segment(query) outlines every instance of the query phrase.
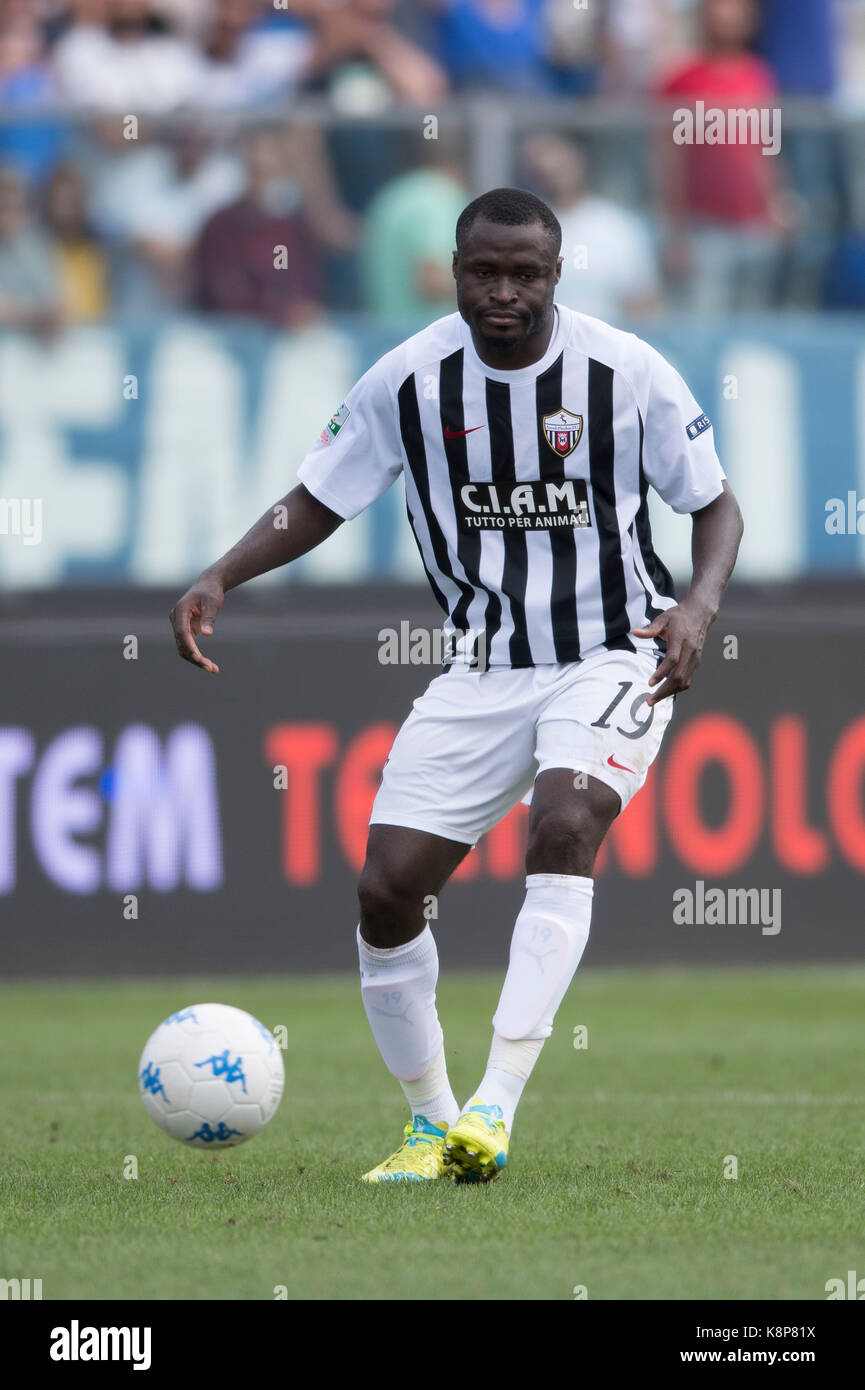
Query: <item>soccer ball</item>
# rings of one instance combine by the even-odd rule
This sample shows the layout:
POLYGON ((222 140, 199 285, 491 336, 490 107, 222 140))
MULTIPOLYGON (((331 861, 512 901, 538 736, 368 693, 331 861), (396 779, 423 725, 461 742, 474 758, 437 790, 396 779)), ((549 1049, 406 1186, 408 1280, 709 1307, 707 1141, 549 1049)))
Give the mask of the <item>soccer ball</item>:
POLYGON ((284 1083, 284 1069, 280 1049, 269 1030, 253 1016, 237 1008, 214 1002, 187 1007, 165 1019, 148 1039, 141 1056, 138 1074, 140 1095, 149 1114, 170 1136, 192 1147, 213 1150, 235 1146, 256 1135, 272 1117, 278 1107, 284 1083))

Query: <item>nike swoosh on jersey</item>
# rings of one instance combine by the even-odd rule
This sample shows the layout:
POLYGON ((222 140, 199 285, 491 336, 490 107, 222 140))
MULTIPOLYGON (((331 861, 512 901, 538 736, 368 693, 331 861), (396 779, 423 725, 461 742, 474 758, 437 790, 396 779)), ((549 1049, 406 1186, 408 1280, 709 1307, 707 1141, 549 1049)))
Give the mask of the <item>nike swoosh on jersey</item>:
POLYGON ((479 429, 487 427, 484 424, 468 429, 453 431, 450 426, 446 425, 444 429, 444 435, 445 439, 455 439, 466 435, 479 429))
POLYGON ((620 764, 614 759, 613 755, 610 755, 607 760, 609 765, 620 770, 626 771, 635 775, 635 770, 626 767, 620 764))

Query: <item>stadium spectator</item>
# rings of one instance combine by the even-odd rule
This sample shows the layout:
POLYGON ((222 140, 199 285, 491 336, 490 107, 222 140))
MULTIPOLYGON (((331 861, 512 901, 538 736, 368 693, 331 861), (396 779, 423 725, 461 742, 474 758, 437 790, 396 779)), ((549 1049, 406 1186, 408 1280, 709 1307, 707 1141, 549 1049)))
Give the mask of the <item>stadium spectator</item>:
POLYGON ((45 228, 54 241, 56 264, 65 321, 71 323, 92 321, 105 317, 109 307, 109 265, 105 249, 95 237, 87 222, 85 182, 76 164, 63 162, 53 168, 44 191, 43 214, 45 228))
MULTIPOLYGON (((169 24, 173 31, 195 42, 200 42, 212 13, 214 0, 158 0, 160 14, 169 24)), ((96 1, 102 4, 103 0, 96 1)))
POLYGON ((61 327, 62 319, 61 291, 57 273, 54 244, 45 231, 34 223, 24 183, 18 171, 11 167, 0 168, 0 327, 49 335, 61 327))
POLYGON ((55 46, 54 57, 59 93, 63 100, 79 108, 124 113, 149 114, 169 112, 193 99, 201 80, 202 60, 200 52, 190 41, 177 35, 150 0, 104 0, 104 22, 97 22, 98 9, 87 3, 55 46))
POLYGON ((55 87, 52 69, 44 51, 44 36, 31 0, 5 0, 0 20, 0 104, 4 109, 13 111, 18 119, 0 126, 0 161, 17 165, 29 180, 35 180, 44 175, 59 156, 67 142, 67 133, 59 120, 27 120, 27 114, 48 107, 53 100, 55 87))
POLYGON ((153 138, 149 122, 142 122, 135 140, 125 140, 122 121, 104 115, 89 127, 90 139, 85 150, 85 170, 88 186, 87 209, 89 222, 108 250, 111 270, 111 294, 114 313, 121 318, 151 318, 171 308, 171 299, 165 295, 157 272, 139 248, 140 228, 146 226, 165 191, 173 161, 170 151, 153 138))
POLYGON ((635 95, 654 91, 659 77, 661 63, 669 64, 678 47, 677 15, 669 0, 607 0, 607 15, 605 33, 605 63, 604 86, 607 91, 635 95))
POLYGON ((98 235, 113 242, 130 238, 141 214, 153 204, 164 184, 167 152, 153 136, 155 131, 149 122, 141 122, 135 139, 125 139, 123 122, 113 117, 103 116, 92 121, 87 128, 86 158, 89 189, 89 214, 98 235))
POLYGON ((540 93, 553 91, 554 81, 548 62, 547 35, 544 19, 547 0, 427 0, 437 17, 437 39, 440 57, 452 86, 457 90, 488 88, 513 92, 540 93))
POLYGON ((838 80, 838 41, 836 0, 761 0, 757 41, 757 50, 773 70, 779 90, 786 95, 828 98, 834 93, 838 80))
POLYGON ((292 156, 294 152, 283 131, 262 128, 248 136, 246 151, 247 187, 242 197, 211 216, 203 230, 195 252, 195 303, 206 312, 240 315, 283 326, 297 327, 313 321, 321 313, 322 299, 319 243, 303 205, 303 191, 292 156))
POLYGON ((594 0, 590 6, 575 6, 572 0, 544 0, 541 19, 547 74, 547 78, 554 90, 576 96, 593 96, 602 85, 605 60, 607 56, 610 0, 594 0))
POLYGON ((456 220, 468 200, 464 172, 453 150, 439 141, 426 142, 427 167, 413 170, 394 178, 375 196, 367 212, 362 255, 366 308, 386 320, 416 319, 424 324, 455 308, 455 286, 451 267, 456 220))
MULTIPOLYGON (((659 142, 662 197, 669 224, 666 258, 669 276, 684 287, 691 309, 709 313, 768 303, 774 291, 780 236, 786 229, 785 213, 778 183, 776 157, 764 154, 760 144, 726 137, 721 143, 673 141, 672 121, 659 142)), ((759 109, 771 109, 775 100, 775 81, 767 64, 748 50, 758 24, 754 0, 702 0, 700 11, 702 50, 670 72, 660 87, 660 95, 677 110, 695 110, 698 100, 711 110, 759 109)))
POLYGON ((158 148, 160 159, 156 185, 145 193, 129 224, 133 235, 159 243, 182 255, 195 241, 206 219, 220 207, 240 196, 244 185, 243 163, 237 155, 226 149, 216 147, 202 122, 186 120, 169 131, 162 130, 158 148))
POLYGON ((381 95, 414 105, 426 106, 442 98, 447 90, 447 80, 443 67, 413 41, 402 34, 393 22, 396 0, 294 0, 289 0, 291 12, 308 17, 315 25, 315 42, 308 70, 308 85, 315 90, 330 91, 339 102, 340 83, 345 81, 347 75, 365 69, 368 77, 376 78, 381 95))
MULTIPOLYGON (((815 118, 814 123, 787 122, 784 129, 783 164, 797 198, 801 221, 795 237, 786 249, 782 271, 785 299, 795 303, 811 303, 817 297, 846 201, 842 145, 838 129, 815 118)), ((839 76, 838 10, 834 0, 763 0, 757 49, 772 68, 782 96, 827 103, 835 97, 839 76)))
POLYGON ((29 103, 43 102, 49 98, 52 91, 52 74, 45 55, 43 34, 31 0, 4 0, 3 12, 0 16, 0 93, 4 103, 23 100, 29 103))
POLYGON ((614 324, 627 317, 650 313, 658 308, 658 274, 652 237, 642 218, 606 198, 592 193, 588 186, 586 156, 579 147, 555 135, 545 134, 530 137, 522 144, 521 155, 527 174, 541 196, 552 205, 562 227, 562 272, 555 298, 566 306, 614 324))
MULTIPOLYGON (((404 33, 406 7, 397 0, 347 0, 325 7, 317 28, 317 45, 306 88, 313 94, 325 96, 342 119, 328 132, 328 150, 337 174, 341 198, 354 215, 362 218, 375 194, 389 182, 402 165, 403 131, 373 121, 351 119, 356 115, 371 115, 396 101, 425 111, 436 110, 448 87, 444 69, 415 41, 427 32, 422 21, 429 16, 412 14, 408 34, 404 33)), ((328 296, 335 308, 357 308, 361 300, 360 268, 344 258, 328 265, 328 296)), ((321 0, 302 0, 322 10, 321 0)))
POLYGON ((204 64, 196 98, 198 105, 213 107, 244 107, 269 101, 294 91, 307 75, 315 44, 314 28, 295 20, 272 23, 262 23, 260 0, 214 0, 203 33, 204 64))
POLYGON ((242 161, 229 151, 215 148, 200 122, 184 121, 171 130, 162 130, 160 142, 143 146, 141 152, 120 152, 111 172, 103 165, 100 200, 114 205, 109 225, 120 243, 114 254, 119 311, 124 314, 170 310, 182 304, 192 291, 189 274, 191 252, 209 215, 240 197, 245 182, 242 161), (133 177, 129 177, 128 159, 133 160, 133 177))
POLYGON ((833 247, 825 270, 821 292, 821 307, 830 311, 865 313, 865 230, 854 227, 844 232, 833 247))

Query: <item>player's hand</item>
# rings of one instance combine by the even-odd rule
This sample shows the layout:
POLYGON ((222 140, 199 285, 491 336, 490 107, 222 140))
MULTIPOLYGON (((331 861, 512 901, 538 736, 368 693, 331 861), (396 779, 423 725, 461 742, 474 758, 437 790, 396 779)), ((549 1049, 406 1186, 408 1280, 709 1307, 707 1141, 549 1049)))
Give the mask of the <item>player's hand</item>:
POLYGON ((661 700, 688 689, 700 664, 706 635, 714 615, 705 610, 690 606, 686 598, 682 603, 658 615, 647 628, 633 630, 634 635, 645 638, 662 638, 666 643, 666 653, 648 682, 650 687, 657 687, 645 702, 652 707, 661 700))
POLYGON ((212 576, 204 575, 183 595, 169 615, 178 652, 181 657, 209 673, 218 673, 219 667, 201 653, 195 640, 199 635, 208 636, 212 634, 214 622, 224 602, 224 591, 221 583, 212 576))

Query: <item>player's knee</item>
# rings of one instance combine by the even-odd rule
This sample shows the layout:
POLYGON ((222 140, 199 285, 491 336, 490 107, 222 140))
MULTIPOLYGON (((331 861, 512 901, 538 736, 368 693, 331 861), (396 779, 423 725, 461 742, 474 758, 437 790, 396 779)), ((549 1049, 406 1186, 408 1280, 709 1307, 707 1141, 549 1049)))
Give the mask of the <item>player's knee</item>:
POLYGON ((359 905, 364 919, 375 920, 389 917, 397 911, 401 895, 392 877, 380 867, 366 864, 359 879, 357 888, 359 905))
POLYGON ((567 808, 552 808, 543 814, 531 828, 526 858, 526 873, 552 873, 591 876, 595 858, 606 827, 588 807, 572 806, 567 808))
POLYGON ((361 874, 358 884, 358 898, 360 907, 362 936, 369 945, 385 949, 410 939, 416 932, 419 918, 421 928, 425 925, 421 904, 418 900, 416 887, 397 871, 368 861, 361 874))

